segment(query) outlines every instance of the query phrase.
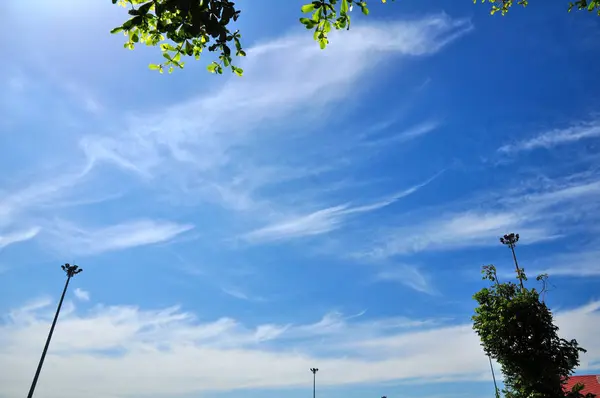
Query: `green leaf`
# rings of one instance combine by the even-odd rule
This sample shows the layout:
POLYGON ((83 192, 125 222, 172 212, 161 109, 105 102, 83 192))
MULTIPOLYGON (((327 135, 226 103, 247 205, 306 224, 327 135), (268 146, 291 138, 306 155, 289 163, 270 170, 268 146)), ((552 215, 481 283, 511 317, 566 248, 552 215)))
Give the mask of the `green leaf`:
POLYGON ((588 5, 588 11, 592 11, 596 6, 597 1, 591 1, 588 5))
POLYGON ((315 10, 315 11, 312 15, 312 20, 316 22, 318 22, 320 19, 320 10, 315 10))
POLYGON ((193 48, 192 44, 188 41, 186 41, 185 46, 185 54, 189 56, 193 54, 193 48))
POLYGON ((243 69, 238 67, 232 66, 232 68, 235 74, 238 76, 242 77, 243 75, 243 69))
POLYGON ((160 65, 156 64, 149 64, 149 69, 154 70, 158 70, 160 69, 160 65))
POLYGON ((177 48, 172 45, 169 43, 163 43, 159 46, 161 47, 161 51, 177 51, 177 48))
POLYGON ((308 18, 300 18, 300 22, 305 25, 305 26, 307 29, 311 29, 315 27, 317 23, 313 20, 308 18))
POLYGON ((217 67, 219 66, 215 61, 207 66, 207 70, 212 73, 216 73, 217 67))
POLYGON ((315 5, 311 3, 310 4, 306 4, 301 7, 302 14, 303 13, 307 13, 311 12, 315 10, 315 5))
POLYGON ((154 5, 152 1, 149 1, 149 2, 139 7, 138 11, 140 15, 144 15, 148 13, 151 7, 154 5))
POLYGON ((123 28, 121 27, 117 27, 113 29, 109 32, 112 34, 118 33, 123 31, 123 28))
POLYGON ((340 11, 342 14, 346 14, 347 13, 349 9, 348 0, 342 0, 342 5, 341 3, 340 11))

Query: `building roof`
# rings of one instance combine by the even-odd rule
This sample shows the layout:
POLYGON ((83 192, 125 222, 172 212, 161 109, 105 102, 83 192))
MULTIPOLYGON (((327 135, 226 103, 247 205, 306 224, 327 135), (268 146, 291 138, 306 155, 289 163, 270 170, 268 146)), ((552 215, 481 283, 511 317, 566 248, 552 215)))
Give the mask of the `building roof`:
POLYGON ((564 386, 566 391, 570 391, 578 382, 584 384, 584 389, 580 392, 583 394, 591 393, 595 395, 600 398, 600 375, 584 375, 580 376, 571 376, 567 381, 564 386))

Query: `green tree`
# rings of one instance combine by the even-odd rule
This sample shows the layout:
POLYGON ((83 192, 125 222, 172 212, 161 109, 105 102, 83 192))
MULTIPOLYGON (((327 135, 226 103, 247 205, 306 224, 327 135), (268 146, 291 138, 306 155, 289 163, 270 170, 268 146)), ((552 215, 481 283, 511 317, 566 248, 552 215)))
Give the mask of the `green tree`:
MULTIPOLYGON (((563 389, 565 381, 579 364, 579 353, 586 351, 579 346, 576 340, 569 341, 559 337, 558 328, 553 322, 553 315, 544 302, 543 295, 546 290, 547 275, 539 275, 536 280, 542 283, 541 291, 524 286, 527 279, 524 269, 518 266, 514 250, 519 238, 518 234, 506 234, 500 241, 512 250, 518 283, 499 281, 495 265, 483 266, 483 279, 489 281, 491 285, 477 292, 474 297, 478 304, 473 317, 473 328, 479 336, 485 353, 496 360, 501 366, 504 377, 504 395, 508 398, 571 398, 582 397, 581 390, 583 386, 575 386, 572 391, 565 393, 563 389)), ((585 398, 592 398, 593 394, 588 394, 585 398)))
MULTIPOLYGON (((162 73, 166 68, 170 73, 176 68, 184 68, 183 57, 194 57, 198 59, 204 50, 217 53, 218 60, 212 62, 207 67, 210 72, 221 74, 226 67, 241 77, 243 70, 233 64, 233 56, 246 56, 240 40, 242 36, 238 30, 232 31, 229 26, 239 18, 240 12, 233 1, 227 0, 111 0, 113 4, 117 4, 129 9, 130 18, 120 26, 113 29, 111 33, 123 32, 127 38, 124 47, 132 51, 139 42, 149 46, 159 46, 165 60, 161 63, 149 65, 150 69, 157 70, 162 73)), ((349 29, 351 21, 350 14, 355 5, 367 16, 369 12, 366 0, 316 0, 302 6, 301 12, 305 15, 299 19, 306 28, 313 31, 313 36, 323 50, 329 42, 329 34, 332 30, 349 29)), ((503 16, 514 3, 527 7, 528 0, 481 0, 482 3, 490 2, 492 15, 499 10, 503 16)), ((600 15, 600 0, 579 0, 569 3, 569 10, 574 9, 594 11, 600 15)))

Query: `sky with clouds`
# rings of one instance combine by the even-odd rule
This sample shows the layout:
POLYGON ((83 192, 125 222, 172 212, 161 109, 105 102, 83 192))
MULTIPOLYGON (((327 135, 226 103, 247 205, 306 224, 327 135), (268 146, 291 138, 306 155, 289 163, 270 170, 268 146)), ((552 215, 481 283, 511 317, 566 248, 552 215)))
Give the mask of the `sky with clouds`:
POLYGON ((552 288, 547 297, 564 338, 576 338, 586 350, 577 373, 600 373, 600 248, 600 144, 599 83, 595 81, 600 20, 592 14, 566 12, 567 2, 534 2, 526 9, 515 8, 507 17, 489 16, 489 7, 467 1, 405 1, 372 5, 368 19, 355 14, 352 30, 331 36, 331 45, 323 52, 297 20, 302 0, 239 3, 243 12, 239 23, 248 57, 241 61, 245 77, 210 75, 204 70, 210 56, 168 76, 147 69, 160 55, 157 49, 123 50, 123 37, 107 33, 127 16, 109 1, 11 0, 0 5, 0 20, 11 38, 2 43, 0 126, 0 398, 22 396, 28 390, 65 278, 59 265, 73 262, 86 270, 72 280, 36 392, 38 398, 300 397, 312 394, 312 367, 317 367, 317 394, 326 397, 479 397, 493 394, 490 370, 470 323, 482 264, 496 263, 503 278, 511 277, 511 254, 497 239, 506 232, 521 233, 517 254, 527 272, 550 272, 552 288))

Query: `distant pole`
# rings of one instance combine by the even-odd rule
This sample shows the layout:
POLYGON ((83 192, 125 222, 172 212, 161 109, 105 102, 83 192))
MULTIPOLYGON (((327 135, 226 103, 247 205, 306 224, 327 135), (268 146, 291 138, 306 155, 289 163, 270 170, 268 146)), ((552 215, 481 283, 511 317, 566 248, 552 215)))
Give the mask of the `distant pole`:
POLYGON ((516 256, 515 249, 516 244, 519 240, 519 234, 509 233, 511 234, 506 234, 500 238, 500 242, 505 245, 509 247, 511 250, 516 269, 517 274, 520 284, 522 290, 524 290, 523 279, 523 275, 522 271, 519 267, 516 256))
POLYGON ((45 358, 53 333, 61 308, 69 283, 70 279, 75 275, 83 271, 76 265, 72 266, 68 263, 61 266, 62 270, 66 272, 67 276, 66 282, 50 329, 40 360, 27 397, 32 398, 45 358))
POLYGON ((316 372, 320 369, 316 368, 312 368, 310 369, 313 374, 313 398, 316 398, 316 372))
POLYGON ((490 365, 492 375, 495 389, 495 396, 496 398, 500 398, 499 392, 496 381, 495 376, 494 370, 492 364, 491 357, 489 354, 488 357, 490 365))

